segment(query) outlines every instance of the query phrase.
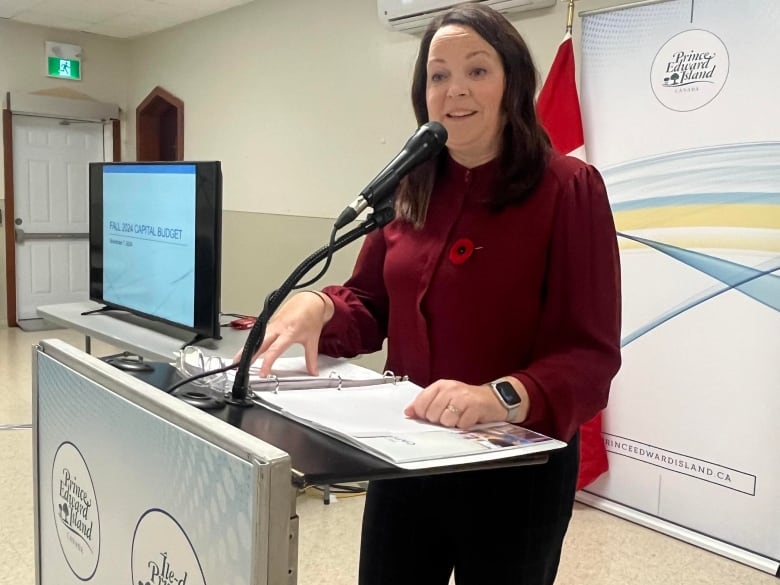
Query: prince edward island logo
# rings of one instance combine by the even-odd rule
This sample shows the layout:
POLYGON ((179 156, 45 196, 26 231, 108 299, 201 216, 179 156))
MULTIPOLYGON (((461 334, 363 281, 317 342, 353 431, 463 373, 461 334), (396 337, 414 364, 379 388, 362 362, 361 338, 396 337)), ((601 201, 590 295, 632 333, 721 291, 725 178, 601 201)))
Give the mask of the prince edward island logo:
POLYGON ((162 509, 149 509, 139 519, 133 538, 131 558, 132 572, 132 585, 206 585, 200 562, 191 541, 181 525, 172 515, 162 509))
POLYGON ((65 559, 73 573, 81 580, 91 579, 94 575, 98 564, 100 549, 100 522, 93 483, 85 461, 77 447, 68 441, 59 446, 54 458, 52 478, 52 494, 54 517, 57 534, 65 559))
POLYGON ((175 569, 171 567, 167 552, 161 552, 158 559, 148 561, 148 579, 138 581, 136 585, 187 585, 188 573, 178 574, 175 569))
POLYGON ((672 110, 683 112, 699 109, 712 101, 720 92, 725 84, 729 70, 729 57, 727 49, 721 40, 709 31, 694 29, 677 34, 664 44, 653 61, 651 75, 651 87, 657 99, 666 107, 672 110))

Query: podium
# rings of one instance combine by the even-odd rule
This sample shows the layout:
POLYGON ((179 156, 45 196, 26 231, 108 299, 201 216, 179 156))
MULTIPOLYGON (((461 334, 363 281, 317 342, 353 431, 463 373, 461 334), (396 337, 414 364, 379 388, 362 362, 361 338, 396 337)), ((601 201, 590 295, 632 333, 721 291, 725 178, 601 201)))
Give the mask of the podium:
POLYGON ((208 583, 265 584, 273 585, 293 583, 297 563, 290 535, 297 535, 295 496, 290 483, 290 457, 285 452, 142 382, 65 343, 45 340, 33 349, 33 414, 36 564, 38 585, 93 583, 166 583, 172 585, 204 585, 208 583))
POLYGON ((200 585, 223 583, 254 585, 294 585, 297 581, 297 548, 298 520, 295 507, 297 490, 306 486, 546 462, 546 454, 412 471, 405 470, 262 407, 249 408, 230 405, 204 412, 160 390, 169 386, 178 374, 167 364, 156 364, 153 372, 130 375, 59 340, 44 340, 33 348, 33 417, 36 569, 38 585, 130 582, 134 584, 200 585))

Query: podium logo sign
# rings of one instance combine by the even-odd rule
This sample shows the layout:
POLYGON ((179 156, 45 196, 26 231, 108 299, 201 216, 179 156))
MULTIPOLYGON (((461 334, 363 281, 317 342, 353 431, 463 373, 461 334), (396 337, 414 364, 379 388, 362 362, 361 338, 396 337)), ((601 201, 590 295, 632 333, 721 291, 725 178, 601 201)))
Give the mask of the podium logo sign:
POLYGON ((89 580, 94 576, 100 556, 100 520, 93 482, 85 461, 77 447, 69 442, 64 442, 58 448, 54 458, 52 477, 52 499, 54 518, 57 534, 65 559, 73 573, 81 580, 89 580))
POLYGON ((138 523, 133 537, 132 552, 132 585, 206 585, 199 559, 189 538, 179 523, 164 510, 152 509, 144 513, 138 523))
POLYGON ((694 29, 677 34, 664 44, 658 52, 653 62, 651 72, 651 86, 656 98, 666 107, 674 111, 685 112, 698 109, 708 104, 719 94, 726 82, 729 71, 729 55, 725 45, 718 37, 709 31, 694 29))

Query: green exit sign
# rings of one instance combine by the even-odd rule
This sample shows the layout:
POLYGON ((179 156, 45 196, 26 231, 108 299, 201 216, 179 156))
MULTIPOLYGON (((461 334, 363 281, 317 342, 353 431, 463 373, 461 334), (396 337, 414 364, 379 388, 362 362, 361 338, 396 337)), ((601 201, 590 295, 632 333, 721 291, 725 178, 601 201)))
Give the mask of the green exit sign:
POLYGON ((48 57, 48 76, 76 80, 80 80, 81 78, 80 61, 73 59, 66 59, 54 57, 48 57))
POLYGON ((46 72, 47 76, 61 79, 80 80, 82 75, 81 62, 82 50, 80 46, 48 41, 45 44, 46 72))

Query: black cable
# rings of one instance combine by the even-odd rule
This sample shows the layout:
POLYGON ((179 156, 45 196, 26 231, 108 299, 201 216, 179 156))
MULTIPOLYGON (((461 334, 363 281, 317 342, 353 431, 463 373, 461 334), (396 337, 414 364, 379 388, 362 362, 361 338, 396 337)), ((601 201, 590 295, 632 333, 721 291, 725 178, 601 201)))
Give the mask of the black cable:
POLYGON ((340 494, 338 493, 347 494, 354 494, 365 493, 366 489, 362 487, 358 486, 354 486, 343 484, 331 484, 327 487, 317 486, 310 486, 319 491, 325 492, 326 490, 331 493, 340 494))
MULTIPOLYGON (((263 308, 248 335, 240 360, 222 368, 211 370, 183 379, 167 388, 167 392, 171 393, 176 389, 192 381, 227 371, 234 368, 238 368, 232 391, 228 401, 234 404, 251 405, 252 401, 247 399, 249 384, 249 370, 252 358, 264 339, 267 323, 284 298, 296 287, 296 283, 320 262, 331 257, 335 251, 389 223, 395 217, 391 201, 379 207, 362 223, 339 238, 335 239, 336 229, 332 230, 329 243, 312 254, 300 263, 280 287, 267 295, 264 301, 263 308)), ((321 270, 317 280, 325 273, 321 270)), ((314 279, 304 285, 309 286, 314 279)))
POLYGON ((98 358, 105 361, 113 358, 124 357, 136 357, 142 360, 142 356, 133 353, 128 351, 123 351, 119 353, 102 356, 98 358))
POLYGON ((313 253, 300 264, 296 268, 279 289, 275 290, 267 296, 261 313, 250 332, 244 347, 231 394, 227 401, 236 404, 250 405, 252 401, 247 401, 249 382, 249 369, 253 356, 260 346, 265 336, 267 324, 274 312, 299 281, 314 266, 336 250, 341 248, 391 221, 394 216, 394 211, 391 206, 381 209, 377 209, 368 219, 333 242, 313 253))
POLYGON ((331 232, 328 247, 328 253, 324 265, 318 274, 310 280, 305 283, 294 286, 293 290, 304 288, 310 286, 320 279, 327 271, 330 266, 335 248, 335 241, 337 230, 334 225, 334 227, 331 232))
POLYGON ((194 381, 203 378, 216 374, 226 372, 238 366, 238 362, 234 362, 221 368, 205 371, 200 373, 183 379, 173 384, 166 389, 166 393, 171 393, 178 388, 186 384, 194 381))

